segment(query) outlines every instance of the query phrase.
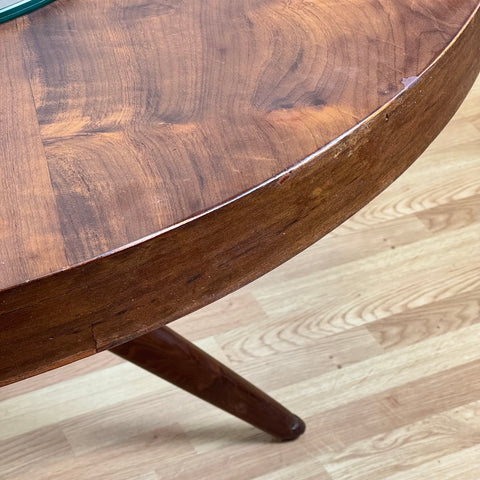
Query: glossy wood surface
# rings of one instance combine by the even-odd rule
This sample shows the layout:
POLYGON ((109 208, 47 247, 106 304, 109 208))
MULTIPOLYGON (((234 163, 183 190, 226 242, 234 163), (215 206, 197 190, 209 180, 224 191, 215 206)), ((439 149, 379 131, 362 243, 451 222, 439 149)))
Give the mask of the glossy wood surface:
POLYGON ((480 469, 480 197, 480 78, 451 122, 412 167, 372 202, 320 241, 280 267, 238 291, 172 324, 173 329, 274 396, 307 421, 307 433, 290 443, 271 442, 271 437, 107 352, 102 353, 0 389, 0 480, 11 480, 331 480, 477 480, 480 469))
POLYGON ((305 432, 304 422, 266 394, 166 326, 153 332, 114 348, 112 352, 204 400, 222 409, 283 441, 294 440, 305 432))
POLYGON ((0 75, 5 93, 0 104, 0 158, 2 165, 0 204, 4 213, 0 226, 0 386, 110 347, 149 331, 209 303, 279 265, 338 225, 394 180, 435 137, 460 104, 480 68, 478 4, 476 0, 357 1, 327 2, 240 1, 183 1, 164 3, 59 0, 27 17, 0 26, 0 75))

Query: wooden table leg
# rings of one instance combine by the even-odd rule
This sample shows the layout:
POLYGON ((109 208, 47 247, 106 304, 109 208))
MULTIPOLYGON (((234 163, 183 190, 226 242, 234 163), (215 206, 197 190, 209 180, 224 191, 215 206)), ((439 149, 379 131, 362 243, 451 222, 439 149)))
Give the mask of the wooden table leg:
POLYGON ((306 430, 304 422, 266 394, 190 342, 167 327, 163 327, 132 341, 111 349, 112 352, 208 402, 226 411, 281 440, 294 440, 306 430))

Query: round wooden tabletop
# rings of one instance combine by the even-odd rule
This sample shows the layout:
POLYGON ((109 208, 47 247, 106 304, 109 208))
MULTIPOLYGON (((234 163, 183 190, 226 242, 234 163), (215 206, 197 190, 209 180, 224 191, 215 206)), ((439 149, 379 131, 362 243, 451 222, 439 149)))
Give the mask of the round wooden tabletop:
POLYGON ((402 173, 437 135, 461 103, 480 69, 480 24, 478 0, 236 0, 58 0, 40 10, 0 26, 0 78, 3 86, 0 106, 0 386, 125 342, 205 305, 260 276, 307 247, 358 210, 402 173))

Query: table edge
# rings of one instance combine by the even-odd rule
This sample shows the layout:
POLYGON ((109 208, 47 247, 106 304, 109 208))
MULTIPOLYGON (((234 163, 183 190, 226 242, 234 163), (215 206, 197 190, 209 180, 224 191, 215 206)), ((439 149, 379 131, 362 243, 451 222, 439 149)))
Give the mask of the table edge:
POLYGON ((298 164, 231 201, 175 226, 73 267, 0 292, 0 386, 19 380, 112 347, 159 327, 208 304, 261 276, 300 252, 347 219, 394 181, 427 147, 457 110, 480 71, 480 14, 478 5, 465 25, 440 55, 410 84, 391 100, 353 128, 298 164), (325 187, 329 184, 344 186, 341 198, 332 198, 332 192, 325 187), (253 218, 256 228, 251 228, 253 218))

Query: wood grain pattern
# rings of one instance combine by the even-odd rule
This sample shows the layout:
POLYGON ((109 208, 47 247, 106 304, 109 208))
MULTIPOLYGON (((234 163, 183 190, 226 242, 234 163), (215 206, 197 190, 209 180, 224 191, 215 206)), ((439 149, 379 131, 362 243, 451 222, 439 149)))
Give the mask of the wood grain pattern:
MULTIPOLYGON (((52 222, 55 234, 40 256, 31 251, 12 250, 6 264, 13 264, 18 277, 22 261, 34 266, 20 280, 3 269, 0 278, 0 386, 116 345, 154 329, 218 299, 284 262, 330 231, 374 197, 408 167, 440 131, 462 101, 480 68, 478 0, 416 1, 285 2, 281 1, 225 2, 218 0, 158 3, 60 0, 0 30, 7 44, 18 45, 25 64, 17 69, 31 83, 31 107, 16 108, 26 97, 6 96, 7 112, 32 111, 29 122, 39 130, 44 152, 35 165, 45 175, 47 167, 55 204, 30 214, 31 195, 21 205, 34 246, 43 243, 38 233, 52 222)), ((21 224, 15 224, 15 209, 6 207, 10 219, 4 224, 22 236, 21 224)), ((12 113, 7 133, 23 119, 12 113)))
POLYGON ((140 4, 120 1, 82 3, 60 2, 33 15, 23 41, 31 53, 27 64, 33 75, 31 81, 60 216, 69 264, 79 263, 176 224, 233 199, 292 166, 344 133, 402 90, 402 79, 420 74, 452 39, 477 2, 417 2, 413 7, 407 2, 352 2, 350 15, 338 15, 343 6, 322 2, 228 2, 211 0, 140 4), (419 32, 426 32, 422 44, 418 45, 419 32), (364 28, 355 28, 359 18, 364 28), (99 9, 92 22, 92 10, 99 9))
POLYGON ((468 222, 456 222, 455 204, 462 212, 466 201, 476 213, 479 209, 480 173, 480 78, 451 122, 413 166, 389 188, 341 226, 290 261, 242 289, 174 323, 172 327, 183 335, 194 333, 197 345, 250 379, 273 394, 295 412, 305 416, 310 428, 304 436, 289 444, 272 443, 268 436, 127 363, 120 364, 109 351, 0 389, 0 480, 69 480, 73 478, 101 480, 284 480, 292 478, 300 480, 477 480, 480 467, 480 365, 478 301, 480 297, 480 221, 473 215, 468 222), (419 220, 442 208, 449 212, 444 229, 429 228, 430 223, 419 220), (394 292, 402 292, 395 309, 390 308, 394 292), (347 294, 350 309, 344 310, 347 294))
POLYGON ((63 241, 56 209, 55 197, 50 178, 29 82, 24 67, 22 56, 11 52, 21 52, 21 36, 12 23, 1 27, 2 33, 0 44, 0 72, 2 95, 0 106, 0 201, 1 208, 0 225, 0 288, 5 287, 5 282, 21 283, 39 275, 56 271, 64 266, 66 260, 64 251, 57 248, 63 241))

